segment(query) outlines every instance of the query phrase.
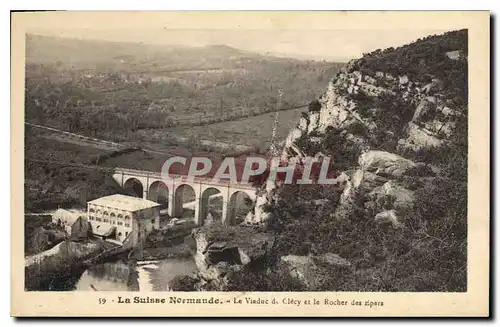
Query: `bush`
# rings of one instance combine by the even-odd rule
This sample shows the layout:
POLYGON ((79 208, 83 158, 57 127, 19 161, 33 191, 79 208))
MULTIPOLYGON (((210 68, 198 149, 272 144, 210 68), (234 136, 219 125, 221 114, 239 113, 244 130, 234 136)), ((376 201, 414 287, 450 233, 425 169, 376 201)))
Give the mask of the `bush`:
POLYGON ((362 137, 366 137, 368 134, 368 129, 360 122, 358 121, 356 121, 350 125, 349 126, 347 130, 348 130, 351 134, 360 136, 362 137))
POLYGON ((197 291, 196 287, 195 286, 198 281, 198 280, 192 277, 185 275, 181 275, 183 276, 175 276, 169 283, 170 287, 172 291, 179 291, 183 292, 190 291, 197 291))
POLYGON ((410 291, 463 292, 467 289, 467 147, 461 138, 457 138, 442 152, 439 160, 442 173, 431 183, 422 184, 420 176, 431 173, 424 168, 410 171, 410 175, 401 179, 403 185, 415 191, 414 210, 407 212, 398 212, 403 225, 399 229, 378 225, 373 218, 377 212, 392 208, 395 199, 389 196, 379 199, 372 211, 364 208, 365 201, 369 200, 360 193, 356 196, 347 216, 342 219, 332 216, 337 206, 339 196, 323 186, 307 187, 303 185, 286 185, 278 190, 279 200, 272 208, 277 222, 272 227, 277 234, 276 249, 280 256, 290 254, 303 255, 333 252, 351 261, 353 269, 352 273, 336 275, 330 279, 326 279, 320 290, 337 291, 410 291), (324 206, 313 205, 312 199, 333 199, 324 206))
POLYGON ((429 36, 398 48, 389 48, 382 51, 377 50, 364 56, 363 60, 359 60, 359 70, 364 71, 382 71, 391 73, 392 76, 404 75, 408 75, 411 80, 426 83, 430 76, 436 77, 446 82, 444 93, 450 98, 457 98, 457 102, 462 103, 467 103, 467 60, 451 60, 446 57, 446 51, 462 50, 466 56, 468 53, 468 31, 464 29, 462 30, 448 32, 442 35, 435 35, 429 36))
POLYGON ((244 269, 232 278, 230 280, 227 286, 227 291, 245 291, 249 292, 258 291, 269 291, 267 292, 276 291, 304 291, 305 287, 299 280, 291 276, 288 269, 280 264, 271 271, 267 272, 263 270, 255 270, 246 268, 244 269))
POLYGON ((310 112, 319 112, 321 109, 321 103, 317 100, 311 101, 308 107, 310 112))
MULTIPOLYGON (((389 72, 394 76, 406 74, 414 81, 424 82, 432 76, 445 80, 444 96, 458 105, 457 109, 464 114, 457 118, 456 134, 451 136, 445 146, 414 152, 399 153, 415 161, 432 164, 441 169, 437 177, 427 165, 417 167, 397 181, 415 192, 414 206, 412 211, 397 212, 402 226, 396 229, 388 225, 383 226, 374 221, 374 215, 382 210, 392 209, 395 199, 389 195, 374 202, 359 189, 353 199, 354 203, 337 208, 339 196, 326 187, 321 186, 287 185, 277 190, 279 198, 272 208, 276 221, 272 228, 277 236, 275 244, 278 256, 291 254, 302 255, 333 252, 349 260, 352 265, 350 273, 340 273, 333 268, 330 275, 319 288, 323 291, 368 291, 467 292, 467 105, 467 62, 462 60, 455 61, 446 59, 445 52, 459 49, 467 52, 467 30, 448 32, 443 36, 431 36, 409 45, 394 49, 379 50, 367 55, 357 63, 359 70, 389 72), (322 206, 314 205, 314 199, 329 199, 328 203, 322 206)), ((376 123, 378 132, 370 135, 371 145, 384 149, 393 147, 402 134, 404 125, 411 119, 415 108, 413 104, 391 94, 385 94, 378 97, 368 97, 361 92, 351 96, 362 116, 368 117, 376 123), (377 108, 377 115, 371 115, 371 108, 377 108)), ((339 171, 356 168, 359 151, 356 145, 346 141, 341 131, 331 128, 325 132, 322 144, 311 144, 305 137, 298 140, 302 148, 313 154, 319 151, 332 156, 339 171)), ((358 126, 354 126, 354 131, 361 132, 358 126)))

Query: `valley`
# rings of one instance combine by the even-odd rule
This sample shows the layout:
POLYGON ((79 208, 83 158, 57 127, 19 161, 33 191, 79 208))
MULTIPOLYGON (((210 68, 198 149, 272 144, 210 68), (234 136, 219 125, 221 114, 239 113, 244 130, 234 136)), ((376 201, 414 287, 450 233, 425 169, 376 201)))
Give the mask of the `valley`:
MULTIPOLYGON (((345 64, 272 57, 220 45, 200 47, 160 46, 28 36, 26 71, 25 210, 36 214, 60 208, 79 209, 82 216, 62 244, 76 248, 76 257, 81 258, 80 245, 97 252, 95 239, 129 242, 111 266, 96 264, 72 280, 69 288, 106 287, 107 279, 125 270, 124 279, 110 289, 197 291, 326 291, 399 292, 467 292, 467 132, 468 31, 461 30, 426 37, 396 48, 377 49, 345 64), (210 161, 272 155, 279 158, 268 170, 272 172, 292 166, 291 173, 304 173, 308 159, 329 159, 330 183, 316 183, 274 178, 265 169, 255 183, 203 179, 183 180, 188 174, 185 168, 166 176, 161 174, 164 161, 173 156, 204 157, 210 161), (130 225, 130 216, 138 212, 136 225, 130 225), (91 233, 92 245, 82 245, 91 233), (150 216, 141 217, 142 204, 150 216)), ((336 305, 332 299, 326 305, 336 305)))

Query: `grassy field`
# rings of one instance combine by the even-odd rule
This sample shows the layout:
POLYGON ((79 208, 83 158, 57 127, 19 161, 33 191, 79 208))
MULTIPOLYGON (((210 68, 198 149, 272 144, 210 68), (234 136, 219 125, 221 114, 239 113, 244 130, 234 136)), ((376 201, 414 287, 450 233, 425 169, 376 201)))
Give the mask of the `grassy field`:
MULTIPOLYGON (((234 121, 217 123, 203 126, 185 127, 178 127, 160 130, 155 130, 152 138, 158 143, 172 135, 188 138, 206 140, 216 142, 224 142, 230 144, 252 146, 259 148, 262 152, 266 150, 270 144, 272 136, 272 131, 276 115, 276 113, 269 113, 257 116, 234 121)), ((281 141, 285 139, 289 132, 298 122, 301 116, 301 112, 308 111, 306 107, 303 108, 284 111, 279 112, 276 133, 277 140, 281 141)), ((140 132, 143 139, 145 131, 140 132)))
MULTIPOLYGON (((344 64, 340 63, 272 57, 224 46, 213 46, 189 48, 154 47, 138 44, 120 44, 98 41, 82 41, 70 39, 35 36, 29 36, 27 44, 25 115, 27 121, 93 137, 111 140, 132 142, 136 140, 136 130, 160 130, 183 126, 182 131, 192 126, 208 123, 226 122, 240 118, 250 117, 274 111, 277 106, 279 90, 283 93, 280 108, 294 108, 305 105, 314 100, 323 92, 329 81, 344 64)), ((218 125, 212 128, 199 128, 202 132, 209 130, 218 140, 221 136, 213 131, 218 125)))
POLYGON ((72 144, 52 139, 45 138, 39 135, 30 132, 29 129, 26 129, 25 144, 25 159, 29 160, 56 161, 60 161, 84 164, 88 163, 91 158, 103 155, 109 152, 91 147, 72 144))

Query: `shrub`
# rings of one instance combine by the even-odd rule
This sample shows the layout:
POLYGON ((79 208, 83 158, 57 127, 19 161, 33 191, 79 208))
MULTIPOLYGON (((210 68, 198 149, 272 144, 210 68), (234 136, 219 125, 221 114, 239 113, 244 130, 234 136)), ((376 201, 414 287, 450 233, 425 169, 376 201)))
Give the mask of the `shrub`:
POLYGON ((195 287, 198 280, 190 276, 184 275, 178 275, 173 278, 169 283, 169 285, 172 291, 197 291, 196 287, 195 287))
POLYGON ((438 161, 443 171, 439 177, 434 177, 434 183, 422 184, 419 176, 430 172, 416 169, 401 180, 403 185, 415 191, 414 210, 406 212, 398 212, 402 225, 400 229, 378 225, 373 218, 378 211, 392 208, 395 198, 388 196, 379 199, 372 210, 366 210, 363 205, 368 199, 360 193, 355 197, 346 217, 337 220, 333 215, 339 199, 330 190, 322 186, 308 187, 301 185, 287 185, 278 190, 279 200, 272 208, 277 221, 273 228, 277 234, 276 251, 281 255, 306 255, 312 252, 317 254, 331 252, 336 253, 351 261, 353 269, 350 274, 336 274, 332 271, 332 277, 324 281, 320 290, 337 291, 433 291, 462 292, 467 290, 467 148, 462 139, 454 139, 454 143, 448 146, 438 161), (311 199, 334 199, 325 206, 318 206, 311 204, 311 199))
POLYGON ((368 130, 361 122, 357 121, 356 121, 350 125, 349 126, 347 130, 351 133, 351 134, 360 136, 365 137, 368 135, 368 130))
POLYGON ((321 103, 317 100, 311 101, 308 107, 310 112, 319 112, 321 109, 321 103))
POLYGON ((264 270, 258 270, 246 268, 229 280, 227 287, 227 291, 304 291, 305 287, 299 280, 291 276, 288 269, 279 263, 272 271, 267 272, 264 270))

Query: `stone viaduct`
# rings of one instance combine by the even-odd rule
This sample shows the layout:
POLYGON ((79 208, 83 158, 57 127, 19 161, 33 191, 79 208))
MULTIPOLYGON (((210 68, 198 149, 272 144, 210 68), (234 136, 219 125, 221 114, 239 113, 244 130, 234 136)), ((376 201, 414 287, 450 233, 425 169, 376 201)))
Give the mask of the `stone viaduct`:
POLYGON ((164 176, 160 173, 148 171, 120 168, 116 168, 112 178, 124 188, 133 190, 136 196, 159 203, 167 207, 169 216, 174 217, 181 217, 183 213, 186 200, 192 203, 194 208, 194 220, 198 226, 203 225, 208 213, 209 204, 209 200, 214 197, 222 197, 222 224, 231 225, 235 224, 236 214, 237 208, 245 203, 245 198, 250 200, 253 204, 256 199, 256 190, 249 184, 237 183, 237 184, 224 181, 214 181, 211 179, 200 177, 195 177, 192 181, 188 181, 184 175, 170 176, 164 176), (190 193, 195 195, 186 199, 186 193, 190 193))

